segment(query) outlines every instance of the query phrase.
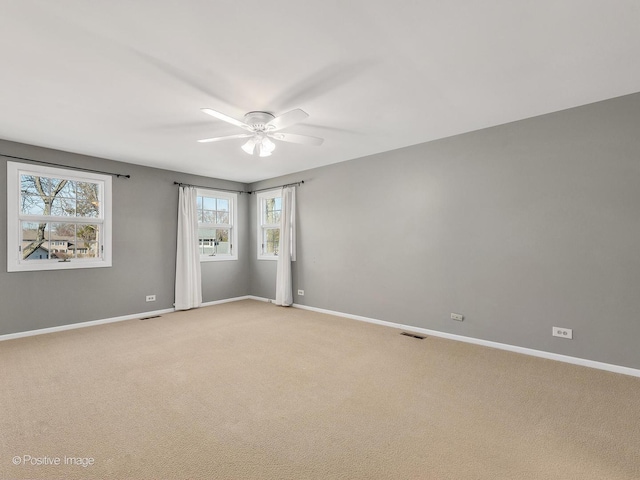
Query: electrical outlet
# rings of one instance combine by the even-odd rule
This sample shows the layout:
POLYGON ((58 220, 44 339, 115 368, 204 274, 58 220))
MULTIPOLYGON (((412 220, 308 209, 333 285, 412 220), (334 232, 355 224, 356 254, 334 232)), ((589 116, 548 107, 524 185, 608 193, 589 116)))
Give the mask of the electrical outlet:
POLYGON ((552 335, 558 337, 568 339, 572 339, 573 334, 572 333, 572 329, 560 327, 553 327, 552 331, 552 335))
POLYGON ((156 301, 156 295, 147 295, 146 298, 146 302, 152 302, 156 301))
POLYGON ((453 320, 459 321, 463 321, 464 320, 464 316, 462 314, 452 313, 451 312, 450 317, 453 320))
POLYGON ((304 296, 305 293, 304 290, 299 289, 297 292, 299 296, 304 296))

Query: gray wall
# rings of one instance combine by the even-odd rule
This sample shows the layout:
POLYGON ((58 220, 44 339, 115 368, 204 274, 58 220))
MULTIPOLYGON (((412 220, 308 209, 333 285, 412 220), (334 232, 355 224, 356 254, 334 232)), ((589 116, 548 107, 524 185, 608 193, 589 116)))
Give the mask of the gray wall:
MULTIPOLYGON (((244 190, 243 184, 150 168, 4 141, 0 141, 0 153, 92 169, 130 174, 131 179, 113 178, 113 266, 109 268, 6 273, 6 254, 0 253, 0 334, 6 334, 169 308, 173 308, 174 292, 178 188, 174 181, 221 188, 244 190), (146 294, 157 294, 157 302, 145 303, 146 294)), ((239 261, 202 263, 203 297, 204 302, 246 295, 249 293, 248 218, 249 195, 239 195, 239 261)), ((6 253, 6 161, 11 160, 0 156, 0 251, 6 253)))
MULTIPOLYGON (((253 184, 252 190, 304 179, 298 191, 298 260, 294 264, 294 290, 305 289, 305 297, 294 296, 296 303, 640 369, 640 293, 640 214, 640 93, 603 102, 253 184), (574 329, 574 341, 551 337, 552 325, 574 329), (451 311, 466 315, 462 324, 448 319, 451 311)), ((251 294, 274 298, 275 263, 255 259, 256 204, 251 198, 251 294)))
MULTIPOLYGON (((294 263, 294 290, 305 289, 305 297, 294 296, 296 303, 640 369, 640 298, 640 259, 638 255, 640 190, 640 93, 582 107, 253 184, 251 190, 305 179, 298 191, 298 261, 294 263), (551 326, 574 328, 573 341, 551 337, 551 326), (450 311, 466 315, 463 323, 449 320, 450 311)), ((0 153, 95 169, 130 173, 131 179, 114 179, 114 255, 112 268, 57 271, 6 273, 6 255, 0 255, 0 335, 173 307, 177 195, 175 181, 242 190, 244 185, 2 141, 0 153), (156 303, 144 303, 146 294, 157 294, 156 303), (25 301, 37 292, 39 302, 25 301)), ((240 260, 202 264, 204 302, 251 294, 272 299, 275 294, 275 262, 256 260, 256 196, 239 196, 240 260)), ((0 252, 6 251, 6 159, 0 156, 0 252)))

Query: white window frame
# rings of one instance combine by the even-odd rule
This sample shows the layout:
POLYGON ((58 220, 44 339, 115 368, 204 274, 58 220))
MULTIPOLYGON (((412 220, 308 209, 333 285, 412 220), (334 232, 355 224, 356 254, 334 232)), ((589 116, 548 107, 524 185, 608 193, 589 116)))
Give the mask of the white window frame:
POLYGON ((278 255, 264 253, 264 230, 268 228, 271 229, 280 229, 280 223, 272 224, 263 223, 264 203, 265 199, 277 198, 281 198, 282 194, 282 189, 275 189, 261 192, 258 192, 257 197, 257 258, 260 260, 272 260, 276 261, 278 259, 278 255))
POLYGON ((112 267, 112 176, 67 169, 14 162, 7 162, 7 272, 32 271, 112 267), (69 180, 74 181, 96 183, 100 186, 100 216, 96 218, 71 217, 67 216, 35 216, 22 214, 20 210, 21 192, 21 175, 28 175, 69 180), (22 232, 21 221, 31 221, 44 223, 45 219, 47 223, 97 224, 101 226, 98 249, 101 253, 101 257, 89 259, 72 259, 68 261, 61 261, 57 259, 37 260, 22 259, 22 232))
POLYGON ((204 197, 227 199, 229 202, 229 215, 230 223, 222 225, 220 224, 206 224, 198 222, 199 227, 214 228, 228 228, 230 231, 230 236, 231 254, 217 254, 213 255, 207 254, 200 254, 200 262, 233 261, 238 260, 238 232, 237 211, 238 193, 227 192, 211 189, 205 189, 197 188, 197 196, 204 197))

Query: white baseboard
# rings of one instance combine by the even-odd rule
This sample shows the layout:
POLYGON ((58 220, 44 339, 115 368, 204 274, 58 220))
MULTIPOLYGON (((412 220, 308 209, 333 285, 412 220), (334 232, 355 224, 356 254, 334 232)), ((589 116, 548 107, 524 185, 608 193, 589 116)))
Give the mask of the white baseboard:
MULTIPOLYGON (((0 336, 0 341, 51 333, 80 328, 88 327, 110 323, 135 319, 176 312, 174 308, 160 310, 150 311, 133 314, 78 323, 46 328, 1 335, 0 336)), ((258 297, 248 295, 244 296, 202 303, 202 307, 210 306, 225 303, 249 299, 263 301, 269 300, 258 297)))
POLYGON ((297 308, 346 318, 390 327, 423 334, 484 346, 562 362, 588 367, 631 376, 640 377, 640 370, 632 368, 564 355, 517 346, 490 341, 432 330, 406 325, 355 315, 298 304, 293 304, 293 307, 297 308))
POLYGON ((274 301, 274 300, 262 297, 254 296, 250 295, 246 298, 253 300, 265 302, 269 303, 273 303, 274 301))
POLYGON ((249 298, 249 299, 263 302, 275 304, 275 299, 272 299, 263 297, 253 296, 251 295, 247 297, 249 298))
POLYGON ((201 307, 206 307, 220 304, 238 301, 250 299, 258 300, 260 298, 247 295, 245 296, 235 297, 231 298, 214 301, 206 302, 202 303, 201 307))
POLYGON ((39 329, 2 335, 0 335, 0 341, 8 340, 25 337, 45 334, 80 328, 82 328, 111 323, 147 317, 171 313, 175 311, 173 308, 160 310, 150 311, 134 314, 97 320, 59 326, 39 329))

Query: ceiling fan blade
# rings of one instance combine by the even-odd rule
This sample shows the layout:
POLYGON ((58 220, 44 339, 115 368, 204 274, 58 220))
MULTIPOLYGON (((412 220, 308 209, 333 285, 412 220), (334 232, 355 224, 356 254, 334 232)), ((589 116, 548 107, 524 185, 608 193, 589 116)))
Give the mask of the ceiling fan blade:
POLYGON ((239 127, 249 130, 251 130, 251 127, 240 121, 224 114, 208 108, 202 108, 201 110, 206 113, 214 117, 239 127))
POLYGON ((220 137, 216 137, 198 140, 198 142, 203 143, 215 142, 224 140, 240 138, 246 138, 251 137, 255 134, 249 133, 245 134, 239 134, 220 137))
POLYGON ((300 122, 306 119, 309 115, 301 109, 294 109, 279 116, 268 122, 266 126, 268 131, 276 131, 282 129, 300 122))
POLYGON ((325 141, 321 138, 303 135, 287 133, 278 133, 270 134, 268 136, 277 140, 294 143, 306 145, 319 146, 325 141))

